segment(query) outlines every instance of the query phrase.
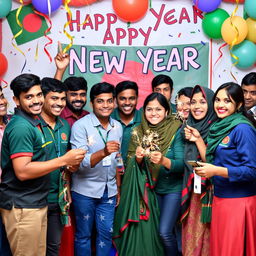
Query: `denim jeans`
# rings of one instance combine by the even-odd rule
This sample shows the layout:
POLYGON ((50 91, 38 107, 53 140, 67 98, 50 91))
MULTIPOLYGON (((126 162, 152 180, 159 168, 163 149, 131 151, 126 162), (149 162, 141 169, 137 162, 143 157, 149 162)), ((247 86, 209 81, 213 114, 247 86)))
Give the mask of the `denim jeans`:
POLYGON ((6 234, 4 226, 2 222, 2 219, 0 214, 0 255, 3 256, 10 256, 12 255, 11 252, 8 240, 6 234))
POLYGON ((108 256, 110 252, 112 243, 113 222, 114 218, 115 207, 116 201, 116 196, 108 198, 107 188, 105 190, 103 195, 100 199, 84 196, 75 192, 72 192, 73 206, 76 219, 75 247, 75 255, 78 256, 91 255, 91 236, 93 224, 95 220, 97 236, 96 234, 96 256, 108 256))
POLYGON ((163 242, 166 256, 173 256, 180 255, 181 251, 181 226, 177 223, 181 205, 181 192, 174 192, 176 193, 162 194, 157 194, 160 210, 160 221, 159 230, 160 236, 163 242))

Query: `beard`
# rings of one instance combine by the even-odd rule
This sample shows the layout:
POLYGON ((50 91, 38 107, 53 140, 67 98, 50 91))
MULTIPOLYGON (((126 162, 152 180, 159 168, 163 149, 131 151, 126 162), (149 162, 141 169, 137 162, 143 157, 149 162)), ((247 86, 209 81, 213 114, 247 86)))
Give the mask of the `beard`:
POLYGON ((70 103, 67 99, 66 105, 67 103, 67 106, 72 112, 77 113, 81 112, 86 104, 86 102, 78 100, 79 101, 73 101, 70 103), (81 107, 76 107, 72 105, 75 103, 80 103, 82 104, 81 107))

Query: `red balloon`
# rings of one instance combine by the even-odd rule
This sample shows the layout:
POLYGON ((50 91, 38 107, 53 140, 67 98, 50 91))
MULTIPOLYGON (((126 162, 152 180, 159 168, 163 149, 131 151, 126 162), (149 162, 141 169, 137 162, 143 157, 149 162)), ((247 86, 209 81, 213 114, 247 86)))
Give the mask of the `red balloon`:
POLYGON ((4 75, 8 68, 8 63, 7 59, 4 54, 0 53, 0 76, 4 75))
POLYGON ((135 22, 141 19, 146 13, 148 9, 148 0, 112 0, 112 5, 115 12, 118 17, 123 20, 127 22, 135 22))
MULTIPOLYGON (((236 0, 223 0, 224 2, 235 3, 236 3, 236 0)), ((242 3, 244 3, 244 0, 239 0, 240 5, 242 3)))
MULTIPOLYGON (((68 5, 69 6, 79 7, 89 5, 97 1, 98 0, 71 0, 68 5)), ((65 3, 65 0, 62 0, 63 4, 65 3)))
MULTIPOLYGON (((24 5, 29 4, 33 1, 31 0, 23 0, 23 3, 24 5)), ((19 3, 20 3, 20 0, 14 0, 19 3)))

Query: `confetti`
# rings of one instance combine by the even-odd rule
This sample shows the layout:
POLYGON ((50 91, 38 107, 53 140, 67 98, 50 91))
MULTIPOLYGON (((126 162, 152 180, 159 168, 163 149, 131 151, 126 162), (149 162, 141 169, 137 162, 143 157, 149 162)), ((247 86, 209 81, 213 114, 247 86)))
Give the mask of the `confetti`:
POLYGON ((193 31, 189 32, 192 33, 193 33, 193 34, 197 32, 193 31))
POLYGON ((201 41, 201 44, 203 45, 207 44, 205 42, 201 41))
POLYGON ((178 35, 179 39, 181 35, 181 34, 180 32, 178 35))

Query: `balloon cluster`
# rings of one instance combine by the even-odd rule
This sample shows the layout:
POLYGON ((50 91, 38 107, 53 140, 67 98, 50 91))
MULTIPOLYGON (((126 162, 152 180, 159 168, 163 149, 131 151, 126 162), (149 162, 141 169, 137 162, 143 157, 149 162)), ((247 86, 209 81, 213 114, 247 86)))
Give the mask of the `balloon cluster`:
MULTIPOLYGON (((246 20, 239 16, 231 15, 231 16, 223 9, 218 8, 222 0, 193 0, 195 4, 198 8, 206 13, 203 19, 202 23, 202 27, 205 34, 209 37, 213 39, 222 39, 230 46, 231 50, 231 58, 233 63, 235 63, 238 68, 248 68, 254 65, 256 61, 256 7, 255 9, 256 0, 239 0, 239 3, 244 3, 244 9, 248 16, 249 16, 246 20)), ((237 3, 237 0, 225 0, 226 2, 237 3)))

